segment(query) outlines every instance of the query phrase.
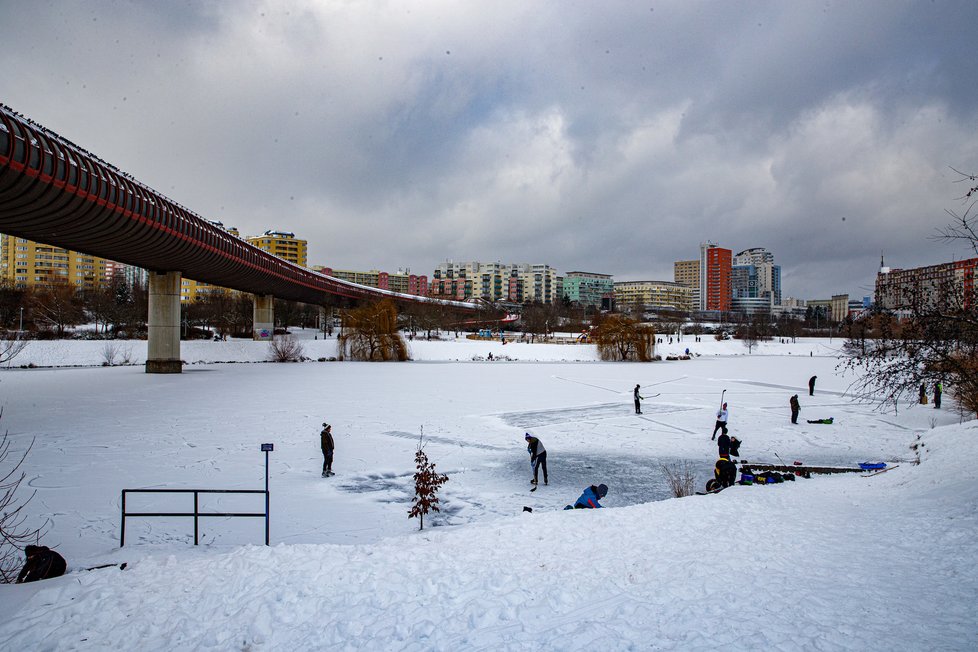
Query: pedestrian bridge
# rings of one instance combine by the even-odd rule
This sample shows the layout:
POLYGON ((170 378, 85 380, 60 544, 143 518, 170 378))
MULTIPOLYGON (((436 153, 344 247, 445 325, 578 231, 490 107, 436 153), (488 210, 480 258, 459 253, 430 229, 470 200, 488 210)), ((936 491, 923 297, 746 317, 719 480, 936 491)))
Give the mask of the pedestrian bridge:
POLYGON ((149 337, 146 370, 151 373, 172 373, 181 371, 179 350, 181 278, 185 278, 254 294, 255 308, 254 330, 258 339, 270 338, 274 326, 273 298, 319 305, 389 298, 399 303, 435 303, 469 314, 478 309, 470 303, 437 301, 424 297, 397 293, 343 281, 285 261, 233 235, 159 193, 67 139, 0 104, 0 232, 149 270, 149 337))

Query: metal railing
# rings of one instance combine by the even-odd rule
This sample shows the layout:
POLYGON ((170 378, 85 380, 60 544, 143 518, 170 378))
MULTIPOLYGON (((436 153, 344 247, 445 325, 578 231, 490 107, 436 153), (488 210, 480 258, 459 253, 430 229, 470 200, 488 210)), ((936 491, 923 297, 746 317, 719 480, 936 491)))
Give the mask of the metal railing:
POLYGON ((199 518, 204 517, 263 517, 265 521, 265 545, 269 545, 269 495, 267 490, 231 490, 209 489, 122 489, 121 508, 122 516, 121 525, 120 548, 125 546, 126 520, 129 517, 192 517, 194 521, 194 545, 199 545, 199 518), (127 493, 172 493, 193 494, 194 503, 192 512, 126 512, 126 499, 127 493), (199 494, 265 494, 265 511, 261 513, 239 512, 201 512, 199 506, 199 494))

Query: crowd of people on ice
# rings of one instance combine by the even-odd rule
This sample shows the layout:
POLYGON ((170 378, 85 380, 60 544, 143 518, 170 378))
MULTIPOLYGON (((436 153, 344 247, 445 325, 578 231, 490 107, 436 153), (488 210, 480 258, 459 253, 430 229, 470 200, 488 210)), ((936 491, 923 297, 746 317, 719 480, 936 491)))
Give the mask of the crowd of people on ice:
MULTIPOLYGON (((718 459, 714 468, 714 478, 707 490, 720 490, 736 483, 737 465, 736 460, 740 455, 739 449, 742 442, 737 437, 729 435, 729 415, 728 403, 723 402, 717 411, 711 441, 717 441, 718 459)), ((526 432, 524 437, 530 457, 533 491, 537 489, 542 470, 543 485, 549 485, 546 448, 541 440, 531 432, 526 432)), ((607 496, 609 489, 605 483, 587 486, 579 498, 564 509, 601 508, 600 500, 607 496)), ((322 478, 333 476, 332 466, 335 444, 330 424, 324 422, 321 434, 321 446, 323 461, 322 478)), ((789 398, 790 422, 797 425, 801 407, 797 393, 789 398)), ((647 397, 641 396, 641 384, 636 384, 633 390, 634 414, 643 415, 641 403, 647 397)), ((943 384, 939 381, 933 385, 933 402, 936 409, 940 409, 943 390, 943 384)), ((832 424, 834 420, 831 416, 806 420, 811 424, 832 424)), ((921 404, 928 404, 927 386, 921 383, 919 397, 921 404)), ((814 397, 817 376, 813 375, 808 380, 809 395, 814 397)), ((749 480, 741 480, 749 484, 753 479, 752 475, 749 480)), ((749 478, 744 470, 744 478, 749 478)))

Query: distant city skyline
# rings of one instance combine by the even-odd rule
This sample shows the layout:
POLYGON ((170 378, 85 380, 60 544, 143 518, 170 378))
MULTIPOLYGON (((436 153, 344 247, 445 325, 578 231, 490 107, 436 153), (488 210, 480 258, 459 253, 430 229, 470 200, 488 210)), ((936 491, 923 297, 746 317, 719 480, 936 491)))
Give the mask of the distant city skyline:
POLYGON ((5 60, 4 103, 101 157, 205 218, 257 235, 268 229, 299 233, 310 242, 309 262, 339 269, 406 268, 425 275, 447 259, 543 262, 556 268, 611 274, 618 280, 670 280, 674 261, 697 258, 699 244, 708 239, 734 251, 761 246, 778 256, 784 298, 871 295, 881 252, 893 267, 908 268, 970 257, 973 251, 931 239, 961 205, 957 170, 977 171, 978 74, 972 60, 978 3, 949 0, 927 3, 860 2, 638 3, 403 3, 219 2, 195 4, 91 2, 41 4, 0 0, 5 60))

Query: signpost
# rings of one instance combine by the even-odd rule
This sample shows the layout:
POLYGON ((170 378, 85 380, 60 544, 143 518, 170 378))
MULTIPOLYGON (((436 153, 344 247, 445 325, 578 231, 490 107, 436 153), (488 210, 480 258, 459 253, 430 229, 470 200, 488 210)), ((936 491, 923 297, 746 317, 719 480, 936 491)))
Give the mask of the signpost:
POLYGON ((268 462, 269 458, 268 454, 274 450, 274 444, 270 443, 262 443, 260 449, 265 455, 265 505, 266 517, 265 540, 266 547, 269 545, 269 522, 270 518, 269 503, 269 483, 268 462))

